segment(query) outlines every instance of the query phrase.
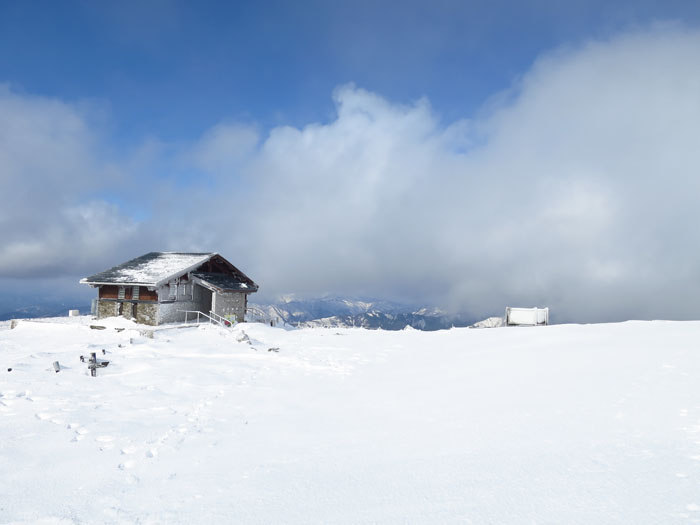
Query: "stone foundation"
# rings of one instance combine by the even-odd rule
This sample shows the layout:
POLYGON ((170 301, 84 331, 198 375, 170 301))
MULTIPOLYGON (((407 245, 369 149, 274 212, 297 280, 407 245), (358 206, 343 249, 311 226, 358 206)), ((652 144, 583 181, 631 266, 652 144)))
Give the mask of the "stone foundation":
POLYGON ((119 312, 119 303, 112 301, 101 301, 101 300, 97 302, 97 318, 100 319, 108 317, 113 317, 118 316, 119 312))
POLYGON ((133 317, 133 303, 127 302, 123 302, 121 307, 121 316, 127 319, 132 319, 133 317))
POLYGON ((157 325, 158 304, 148 303, 139 303, 136 307, 136 322, 147 325, 157 325))
POLYGON ((111 301, 105 301, 99 300, 97 303, 97 312, 96 314, 98 319, 109 317, 121 316, 127 319, 135 318, 137 323, 149 325, 157 325, 158 303, 139 303, 111 301))

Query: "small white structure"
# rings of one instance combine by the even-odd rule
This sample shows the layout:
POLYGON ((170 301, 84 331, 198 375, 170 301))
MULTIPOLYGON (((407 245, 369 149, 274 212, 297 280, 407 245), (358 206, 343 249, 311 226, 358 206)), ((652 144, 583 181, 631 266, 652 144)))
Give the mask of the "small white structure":
POLYGON ((70 309, 69 312, 69 317, 77 317, 80 315, 79 310, 75 309, 70 309))
POLYGON ((522 308, 506 307, 505 322, 507 326, 521 325, 522 326, 530 326, 547 325, 549 320, 548 317, 549 312, 547 308, 522 308))

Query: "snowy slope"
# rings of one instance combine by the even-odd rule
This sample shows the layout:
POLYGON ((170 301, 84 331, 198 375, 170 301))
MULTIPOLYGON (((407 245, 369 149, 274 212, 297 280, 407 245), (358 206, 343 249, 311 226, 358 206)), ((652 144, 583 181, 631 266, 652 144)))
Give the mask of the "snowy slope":
POLYGON ((346 329, 285 330, 258 324, 242 324, 230 330, 210 326, 157 330, 152 340, 126 320, 109 320, 106 330, 90 330, 88 317, 21 323, 15 330, 0 322, 0 523, 683 523, 700 521, 700 322, 633 322, 603 325, 561 325, 538 328, 456 329, 435 332, 346 329), (111 364, 92 379, 78 357, 104 348, 111 364), (66 368, 55 374, 50 363, 57 360, 66 368))

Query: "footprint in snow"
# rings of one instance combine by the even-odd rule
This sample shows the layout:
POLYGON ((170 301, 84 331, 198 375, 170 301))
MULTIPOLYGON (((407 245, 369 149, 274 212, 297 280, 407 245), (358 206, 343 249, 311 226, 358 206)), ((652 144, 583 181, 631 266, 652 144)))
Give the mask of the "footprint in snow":
POLYGON ((76 428, 75 431, 75 435, 72 441, 81 441, 86 436, 84 435, 88 433, 88 430, 84 428, 80 427, 82 428, 76 428))
POLYGON ((140 482, 140 478, 138 476, 131 474, 127 477, 127 483, 132 484, 136 484, 140 482))
POLYGON ((129 445, 129 446, 122 448, 120 451, 122 455, 127 455, 135 453, 138 449, 135 445, 129 445))
POLYGON ((114 448, 114 444, 112 442, 114 438, 111 436, 104 435, 106 436, 99 436, 94 440, 99 443, 100 443, 99 450, 103 451, 108 450, 114 448))
POLYGON ((136 462, 132 460, 128 460, 124 462, 119 464, 118 467, 119 469, 124 470, 131 469, 135 467, 136 462))

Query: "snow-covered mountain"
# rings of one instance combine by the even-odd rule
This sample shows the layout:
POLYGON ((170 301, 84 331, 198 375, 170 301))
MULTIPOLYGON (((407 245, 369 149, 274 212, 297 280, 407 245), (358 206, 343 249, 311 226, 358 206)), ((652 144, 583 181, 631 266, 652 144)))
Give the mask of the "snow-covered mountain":
POLYGON ((434 307, 417 307, 386 301, 375 300, 371 301, 341 298, 322 298, 307 300, 300 300, 290 297, 278 302, 265 304, 250 303, 248 307, 248 320, 277 325, 287 324, 295 326, 348 327, 379 328, 389 330, 399 330, 408 326, 422 330, 435 330, 447 328, 468 326, 476 321, 474 316, 467 314, 450 314, 434 307))

